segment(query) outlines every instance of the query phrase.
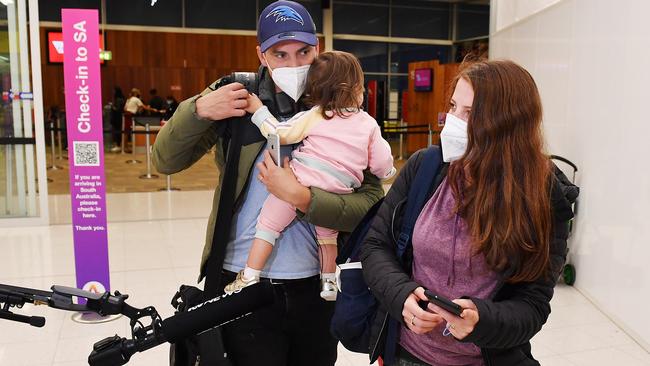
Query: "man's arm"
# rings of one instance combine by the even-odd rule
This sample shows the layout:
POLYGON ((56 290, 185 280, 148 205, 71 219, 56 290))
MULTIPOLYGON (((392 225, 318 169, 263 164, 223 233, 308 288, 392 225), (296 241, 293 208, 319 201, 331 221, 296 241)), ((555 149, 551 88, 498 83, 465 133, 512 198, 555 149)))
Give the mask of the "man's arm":
POLYGON ((379 179, 367 170, 365 170, 363 183, 354 193, 346 194, 339 194, 331 193, 315 187, 310 187, 310 200, 306 214, 297 209, 297 216, 315 225, 325 227, 344 232, 351 232, 361 220, 370 208, 384 196, 384 191, 379 179))
POLYGON ((215 90, 207 88, 199 95, 188 99, 180 103, 174 114, 158 134, 153 149, 153 162, 159 172, 166 174, 172 174, 188 168, 201 158, 216 142, 225 127, 222 121, 228 118, 245 114, 247 90, 240 83, 232 83, 215 90))

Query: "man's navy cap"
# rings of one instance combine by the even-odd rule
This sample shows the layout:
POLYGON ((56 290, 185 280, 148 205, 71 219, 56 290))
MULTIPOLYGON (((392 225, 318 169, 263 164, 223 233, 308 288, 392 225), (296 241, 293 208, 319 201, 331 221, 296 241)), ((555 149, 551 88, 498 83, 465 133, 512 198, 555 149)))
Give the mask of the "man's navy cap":
POLYGON ((318 44, 315 25, 309 13, 305 7, 298 3, 291 1, 276 1, 265 8, 260 15, 258 25, 257 38, 262 52, 279 42, 292 40, 302 42, 314 46, 318 44))

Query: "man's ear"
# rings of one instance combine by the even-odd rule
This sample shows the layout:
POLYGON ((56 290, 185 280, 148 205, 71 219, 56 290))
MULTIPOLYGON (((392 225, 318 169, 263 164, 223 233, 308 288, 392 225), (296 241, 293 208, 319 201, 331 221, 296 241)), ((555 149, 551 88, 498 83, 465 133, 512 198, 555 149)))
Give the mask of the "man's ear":
POLYGON ((262 54, 260 46, 256 46, 256 50, 258 58, 262 66, 268 67, 268 65, 265 59, 262 54))

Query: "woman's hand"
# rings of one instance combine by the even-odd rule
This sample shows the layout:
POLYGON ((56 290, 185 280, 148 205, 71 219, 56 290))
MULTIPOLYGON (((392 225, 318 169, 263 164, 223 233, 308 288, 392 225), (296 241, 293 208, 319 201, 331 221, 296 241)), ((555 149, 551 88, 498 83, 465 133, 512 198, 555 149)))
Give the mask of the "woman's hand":
POLYGON ((429 332, 435 328, 444 321, 443 317, 437 314, 422 309, 418 303, 419 300, 428 301, 428 300, 424 294, 424 287, 418 287, 409 295, 404 304, 402 313, 404 322, 410 330, 417 334, 424 334, 429 332))
POLYGON ((289 158, 285 156, 283 167, 278 167, 272 159, 268 150, 264 150, 264 160, 257 164, 260 174, 257 178, 266 186, 268 191, 280 199, 291 204, 304 213, 308 211, 311 200, 311 192, 308 188, 299 183, 289 165, 289 158))
POLYGON ((479 314, 476 305, 470 299, 457 299, 452 301, 463 308, 463 310, 460 317, 453 314, 433 304, 429 303, 428 308, 441 316, 446 321, 448 325, 447 327, 451 334, 457 339, 461 340, 473 332, 474 329, 479 320, 479 314))
POLYGON ((253 93, 249 93, 247 99, 248 106, 245 109, 247 113, 254 114, 257 110, 263 106, 263 104, 259 98, 253 93))

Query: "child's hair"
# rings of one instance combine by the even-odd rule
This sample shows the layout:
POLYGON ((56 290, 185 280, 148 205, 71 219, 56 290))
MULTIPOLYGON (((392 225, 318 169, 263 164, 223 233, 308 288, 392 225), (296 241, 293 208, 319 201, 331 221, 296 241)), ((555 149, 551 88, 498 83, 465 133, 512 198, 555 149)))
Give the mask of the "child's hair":
POLYGON ((333 113, 343 118, 349 108, 360 109, 362 101, 359 97, 364 89, 364 75, 358 59, 350 53, 339 51, 330 51, 322 53, 316 57, 309 70, 306 87, 307 103, 320 106, 323 118, 332 119, 333 113))

